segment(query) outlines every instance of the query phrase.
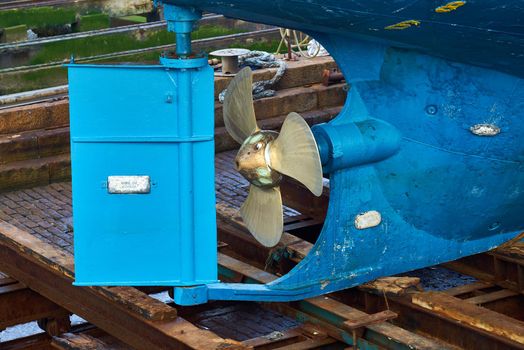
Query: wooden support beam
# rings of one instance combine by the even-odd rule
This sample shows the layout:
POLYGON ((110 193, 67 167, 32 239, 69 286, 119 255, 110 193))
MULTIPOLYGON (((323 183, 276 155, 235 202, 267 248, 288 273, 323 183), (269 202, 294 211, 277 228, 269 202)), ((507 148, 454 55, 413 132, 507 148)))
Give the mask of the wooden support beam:
POLYGON ((524 344, 524 322, 522 322, 504 315, 479 306, 477 306, 446 294, 437 292, 428 292, 412 295, 412 302, 417 305, 443 316, 450 318, 462 323, 487 331, 491 333, 511 340, 520 344, 524 344))
POLYGON ((114 292, 109 288, 77 287, 72 285, 74 273, 72 256, 38 239, 26 232, 4 222, 0 222, 0 270, 15 278, 40 294, 73 313, 77 314, 108 333, 137 349, 244 349, 239 343, 219 337, 212 332, 200 329, 180 317, 174 318, 170 307, 152 298, 146 303, 140 303, 132 307, 122 298, 130 298, 134 300, 145 300, 146 296, 141 292, 132 288, 126 288, 126 292, 122 295, 122 289, 118 289, 114 292), (148 315, 157 315, 153 320, 148 315))
POLYGON ((292 328, 282 332, 275 332, 265 335, 247 340, 243 341, 242 344, 246 346, 254 349, 261 348, 270 348, 275 349, 293 343, 295 343, 303 338, 300 328, 292 328))
POLYGON ((493 284, 488 283, 484 282, 474 282, 474 283, 463 285, 448 289, 442 292, 452 296, 457 296, 474 292, 484 289, 488 288, 493 287, 493 284))
POLYGON ((4 275, 0 280, 0 330, 7 327, 32 321, 44 319, 59 319, 64 317, 64 314, 68 316, 68 312, 58 305, 29 289, 23 284, 11 278, 4 275))
MULTIPOLYGON (((367 318, 369 314, 356 309, 334 299, 328 296, 321 296, 298 302, 298 307, 290 306, 284 303, 268 304, 277 310, 291 316, 313 320, 328 333, 328 335, 338 340, 343 341, 347 340, 343 335, 342 322, 349 320, 357 320, 360 318, 367 318), (316 319, 311 313, 307 314, 302 310, 317 310, 328 318, 341 319, 339 327, 328 322, 316 319)), ((389 323, 383 323, 370 325, 366 328, 369 336, 373 336, 375 341, 380 338, 402 344, 406 344, 413 349, 437 350, 443 350, 447 348, 440 343, 438 343, 400 328, 389 323)), ((257 268, 224 254, 219 253, 219 263, 222 267, 235 272, 260 283, 268 283, 276 279, 277 276, 257 268)), ((345 335, 351 337, 350 333, 345 335)))
MULTIPOLYGON (((503 349, 519 349, 512 340, 481 330, 476 330, 469 325, 458 323, 454 320, 437 314, 412 303, 410 293, 402 296, 388 296, 389 307, 400 316, 395 322, 407 329, 396 327, 395 331, 388 333, 393 325, 386 323, 368 327, 367 334, 373 334, 379 337, 384 334, 394 335, 393 339, 401 344, 408 344, 416 349, 444 349, 447 345, 437 341, 430 341, 418 336, 414 337, 410 329, 431 334, 451 344, 472 346, 480 341, 483 345, 478 350, 498 348, 503 349)), ((259 262, 265 262, 271 251, 261 246, 252 238, 243 225, 240 218, 235 217, 236 210, 219 204, 217 210, 219 217, 219 229, 220 239, 228 244, 237 253, 249 260, 254 259, 259 262), (252 250, 256 253, 250 256, 252 250)), ((358 310, 353 309, 341 302, 333 302, 331 298, 318 297, 313 299, 314 304, 309 300, 299 303, 324 313, 333 313, 334 317, 339 317, 345 319, 351 319, 358 310)), ((287 249, 293 262, 298 263, 311 250, 312 244, 288 233, 284 233, 282 242, 278 247, 287 249)), ((342 301, 351 300, 353 294, 358 294, 360 298, 369 298, 380 309, 386 307, 383 295, 375 295, 355 289, 351 291, 336 293, 342 301)), ((243 265, 233 270, 238 271, 237 276, 246 275, 262 283, 272 281, 273 275, 243 265), (246 267, 246 271, 241 270, 246 267)), ((468 293, 467 289, 478 289, 489 288, 489 284, 481 283, 473 287, 456 288, 455 293, 462 294, 468 293)), ((292 314, 297 313, 296 309, 290 310, 281 305, 281 312, 292 314)), ((336 333, 336 327, 331 329, 332 334, 336 333)), ((323 327, 333 327, 323 323, 323 327)), ((378 312, 374 308, 370 312, 378 312)))
POLYGON ((113 350, 116 348, 114 346, 107 343, 100 339, 91 336, 86 334, 80 334, 66 333, 60 336, 54 336, 51 344, 55 349, 62 350, 113 350))
POLYGON ((298 211, 322 222, 323 222, 327 212, 329 200, 329 187, 324 186, 323 192, 320 197, 316 197, 301 184, 295 180, 285 177, 280 185, 283 204, 298 211))
POLYGON ((465 301, 472 304, 481 305, 486 304, 519 295, 519 293, 507 289, 504 289, 489 293, 488 293, 465 299, 465 301))

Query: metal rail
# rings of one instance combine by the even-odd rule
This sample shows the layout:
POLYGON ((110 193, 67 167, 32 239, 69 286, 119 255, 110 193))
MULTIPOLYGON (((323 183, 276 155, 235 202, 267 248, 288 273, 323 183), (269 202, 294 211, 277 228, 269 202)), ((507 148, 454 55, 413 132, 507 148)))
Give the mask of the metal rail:
MULTIPOLYGON (((17 107, 64 98, 67 97, 68 85, 61 86, 19 93, 8 95, 0 96, 0 110, 10 108, 17 107)), ((252 39, 258 39, 276 36, 278 33, 278 28, 272 28, 242 33, 227 35, 210 38, 194 40, 193 47, 200 49, 207 47, 212 47, 223 46, 240 41, 246 41, 252 39)), ((146 48, 81 58, 75 58, 75 63, 86 63, 115 58, 128 56, 148 52, 174 49, 177 45, 171 44, 146 48)), ((55 62, 31 66, 25 66, 0 70, 0 74, 29 72, 48 68, 59 67, 70 62, 70 60, 55 62)))
MULTIPOLYGON (((166 21, 157 21, 143 24, 136 24, 117 27, 94 30, 90 31, 66 34, 48 37, 36 38, 38 39, 19 42, 13 42, 0 44, 0 53, 7 52, 13 50, 17 51, 23 48, 46 44, 51 43, 78 39, 95 36, 101 36, 124 33, 142 30, 148 30, 166 27, 166 21)), ((204 24, 209 21, 224 18, 224 15, 209 14, 205 14, 199 23, 204 24)))
POLYGON ((68 92, 68 85, 63 85, 54 87, 30 91, 13 94, 8 95, 0 96, 0 110, 3 108, 9 108, 15 106, 22 106, 42 102, 53 100, 66 97, 68 92))
MULTIPOLYGON (((199 39, 192 41, 194 47, 201 47, 205 45, 209 45, 222 40, 234 41, 236 39, 246 40, 247 39, 252 39, 266 35, 278 33, 278 28, 269 28, 271 29, 266 29, 242 33, 219 36, 211 38, 199 39)), ((174 44, 169 44, 146 48, 130 50, 114 53, 79 58, 75 58, 75 62, 88 62, 119 57, 128 56, 142 53, 162 50, 167 49, 173 49, 177 46, 174 44)), ((42 64, 1 69, 0 74, 20 72, 28 72, 46 68, 59 67, 70 62, 70 58, 65 60, 46 63, 42 64)))

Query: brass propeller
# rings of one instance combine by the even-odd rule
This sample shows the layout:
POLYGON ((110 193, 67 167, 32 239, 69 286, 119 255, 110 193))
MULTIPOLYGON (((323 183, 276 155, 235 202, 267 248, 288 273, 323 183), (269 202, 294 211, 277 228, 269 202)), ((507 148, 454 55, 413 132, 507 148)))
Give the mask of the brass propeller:
POLYGON ((277 244, 281 237, 283 229, 283 215, 282 200, 279 185, 284 175, 294 178, 303 184, 316 196, 321 196, 323 185, 322 168, 317 145, 310 128, 303 118, 299 114, 292 112, 287 116, 282 126, 280 134, 269 130, 261 130, 257 125, 253 103, 252 90, 252 73, 250 68, 243 68, 231 82, 224 97, 224 123, 229 133, 241 146, 235 160, 237 170, 251 183, 248 197, 240 210, 243 219, 248 229, 259 242, 265 246, 271 247, 277 244))

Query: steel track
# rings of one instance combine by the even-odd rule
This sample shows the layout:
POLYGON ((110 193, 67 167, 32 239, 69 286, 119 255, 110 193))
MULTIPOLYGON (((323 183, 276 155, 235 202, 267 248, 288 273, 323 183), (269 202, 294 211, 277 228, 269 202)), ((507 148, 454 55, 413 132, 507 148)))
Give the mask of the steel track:
MULTIPOLYGON (((270 37, 278 35, 278 28, 273 28, 222 36, 196 40, 193 41, 194 47, 216 46, 220 43, 244 41, 252 39, 260 39, 266 37, 270 37)), ((31 97, 31 92, 24 93, 28 96, 21 100, 13 101, 13 95, 0 96, 0 110, 17 107, 25 106, 42 102, 49 102, 58 99, 67 98, 65 93, 54 94, 52 93, 47 96, 40 96, 40 90, 33 91, 39 97, 31 97)), ((143 53, 157 51, 174 49, 177 46, 173 45, 165 45, 114 53, 75 59, 75 63, 84 63, 93 62, 143 53)), ((68 60, 32 66, 25 66, 0 70, 0 74, 13 73, 22 73, 61 66, 70 62, 68 60)))

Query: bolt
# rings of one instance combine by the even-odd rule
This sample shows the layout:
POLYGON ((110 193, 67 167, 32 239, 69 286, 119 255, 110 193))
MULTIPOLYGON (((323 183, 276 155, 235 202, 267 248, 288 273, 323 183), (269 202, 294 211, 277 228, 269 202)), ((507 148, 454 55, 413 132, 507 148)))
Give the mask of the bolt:
POLYGON ((426 113, 430 115, 434 115, 437 114, 438 110, 437 106, 435 105, 427 105, 425 109, 426 113))

